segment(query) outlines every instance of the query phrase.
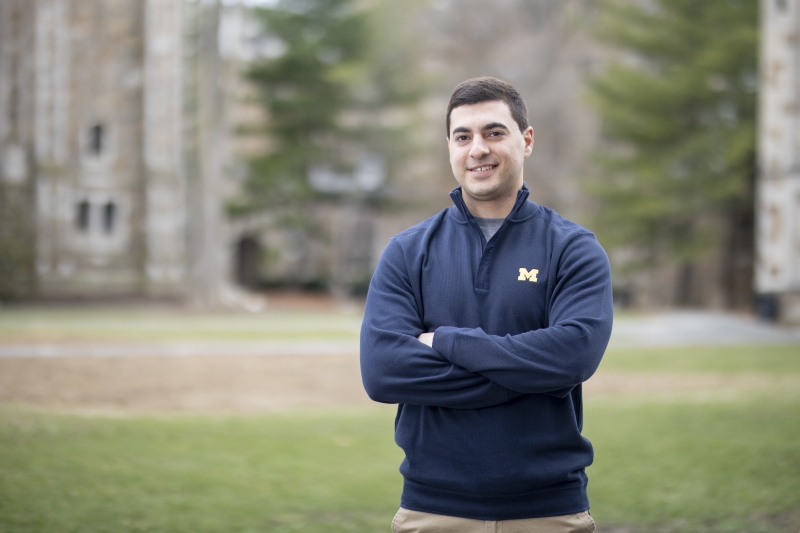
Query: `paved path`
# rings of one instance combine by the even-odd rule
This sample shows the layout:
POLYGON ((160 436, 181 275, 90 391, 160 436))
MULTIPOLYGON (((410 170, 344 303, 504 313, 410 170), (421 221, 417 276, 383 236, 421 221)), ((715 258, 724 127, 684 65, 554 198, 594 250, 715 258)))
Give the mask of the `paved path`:
MULTIPOLYGON (((667 312, 635 316, 620 317, 616 320, 610 346, 614 348, 645 346, 766 344, 797 344, 800 354, 800 327, 782 327, 760 322, 750 317, 712 312, 667 312)), ((0 357, 78 357, 191 356, 245 355, 252 356, 358 354, 358 338, 349 339, 252 341, 167 341, 147 343, 137 342, 107 343, 102 342, 0 344, 0 357)))
POLYGON ((237 355, 249 356, 254 355, 272 356, 283 355, 322 355, 358 353, 359 347, 358 339, 353 340, 275 341, 175 341, 151 343, 134 342, 114 343, 40 343, 0 345, 0 357, 101 357, 166 356, 204 356, 237 355))

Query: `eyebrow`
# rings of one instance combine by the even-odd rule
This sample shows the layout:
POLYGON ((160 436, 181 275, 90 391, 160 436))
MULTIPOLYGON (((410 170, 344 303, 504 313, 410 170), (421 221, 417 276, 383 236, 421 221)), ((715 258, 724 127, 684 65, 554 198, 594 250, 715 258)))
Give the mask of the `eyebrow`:
MULTIPOLYGON (((488 124, 487 124, 481 128, 481 131, 487 131, 499 128, 509 132, 509 128, 505 124, 498 122, 493 122, 488 124)), ((452 134, 463 133, 471 133, 472 130, 466 127, 461 126, 453 129, 452 134)))
POLYGON ((487 131, 499 128, 504 130, 509 131, 509 129, 505 124, 497 122, 493 122, 484 126, 481 131, 487 131))

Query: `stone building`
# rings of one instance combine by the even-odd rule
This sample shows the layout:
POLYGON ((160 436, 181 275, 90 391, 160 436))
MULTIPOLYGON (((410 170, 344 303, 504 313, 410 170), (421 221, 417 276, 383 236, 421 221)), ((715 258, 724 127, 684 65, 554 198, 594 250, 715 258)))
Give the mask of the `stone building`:
POLYGON ((297 242, 292 229, 281 226, 282 211, 229 219, 223 215, 225 201, 238 193, 246 157, 265 149, 263 134, 242 134, 240 130, 263 130, 264 115, 251 86, 241 74, 248 62, 271 52, 248 8, 238 4, 187 0, 1 0, 0 5, 0 299, 19 297, 57 298, 138 296, 177 298, 212 307, 241 297, 233 288, 235 282, 247 286, 269 279, 305 282, 326 277, 334 280, 367 279, 388 230, 364 233, 352 230, 386 226, 349 207, 328 206, 318 210, 319 225, 331 229, 327 242, 297 242))
POLYGON ((0 4, 0 165, 5 219, 16 217, 17 233, 29 235, 29 253, 20 252, 17 261, 32 261, 35 279, 21 291, 46 296, 145 294, 167 296, 179 294, 187 280, 186 190, 183 137, 183 12, 181 0, 112 1, 106 0, 3 0, 0 4))
POLYGON ((767 304, 763 312, 786 322, 800 323, 800 0, 761 0, 761 71, 759 131, 759 172, 757 194, 757 251, 755 281, 756 290, 767 304))
MULTIPOLYGON (((506 2, 490 22, 479 16, 481 2, 444 1, 419 4, 412 21, 419 39, 422 68, 441 82, 423 104, 418 133, 428 151, 402 169, 404 184, 390 181, 389 188, 404 189, 403 203, 417 207, 392 215, 348 201, 324 203, 307 216, 328 233, 316 241, 289 224, 280 210, 229 220, 223 214, 224 201, 237 193, 245 157, 269 147, 258 135, 241 135, 249 122, 256 131, 266 118, 241 70, 262 52, 256 23, 243 5, 197 0, 0 0, 0 299, 17 296, 57 297, 126 295, 188 298, 213 307, 235 280, 246 286, 324 281, 333 286, 364 285, 390 235, 449 205, 446 192, 454 186, 440 129, 448 92, 457 81, 485 73, 504 77, 519 87, 532 105, 531 118, 538 133, 534 155, 526 162, 526 176, 538 201, 580 221, 591 205, 580 192, 577 177, 588 172, 588 153, 598 137, 596 119, 582 100, 584 78, 604 61, 604 54, 572 20, 579 14, 591 15, 586 0, 506 2)), ((793 131, 799 128, 793 104, 797 82, 796 42, 798 0, 763 0, 765 82, 762 89, 761 160, 758 291, 778 297, 789 315, 800 291, 800 212, 793 131)), ((621 290, 630 292, 633 305, 663 306, 674 300, 677 272, 670 266, 616 280, 621 290)), ((713 257, 697 276, 698 305, 723 305, 713 257)), ((336 176, 314 175, 311 183, 337 185, 336 176)))

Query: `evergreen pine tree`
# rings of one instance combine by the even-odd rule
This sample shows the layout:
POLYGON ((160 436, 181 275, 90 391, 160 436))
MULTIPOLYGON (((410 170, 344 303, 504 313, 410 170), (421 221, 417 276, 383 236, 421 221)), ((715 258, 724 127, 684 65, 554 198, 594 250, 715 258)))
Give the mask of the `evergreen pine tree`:
POLYGON ((281 48, 276 57, 258 62, 250 69, 249 76, 260 89, 260 96, 267 113, 266 127, 274 146, 269 152, 251 162, 250 178, 247 183, 250 207, 293 204, 321 195, 309 185, 309 170, 317 165, 336 172, 351 173, 366 155, 377 155, 391 168, 393 163, 406 157, 412 148, 407 134, 411 125, 408 120, 385 120, 385 116, 399 110, 401 116, 410 117, 424 89, 408 45, 398 45, 397 41, 403 22, 395 19, 395 28, 387 28, 387 17, 396 16, 391 5, 360 3, 350 0, 280 0, 274 7, 258 9, 266 37, 281 48))
POLYGON ((248 186, 251 206, 277 205, 305 198, 313 193, 307 181, 307 171, 315 162, 330 161, 347 132, 339 124, 339 115, 352 103, 348 78, 354 76, 363 64, 368 36, 364 14, 354 10, 350 0, 281 0, 276 6, 257 10, 268 38, 283 50, 277 57, 254 64, 248 75, 261 89, 260 96, 268 114, 267 128, 276 149, 252 161, 251 174, 248 186))
POLYGON ((600 199, 598 230, 607 246, 633 245, 647 262, 670 260, 682 266, 676 304, 692 303, 690 292, 692 264, 710 249, 720 245, 722 285, 730 306, 749 303, 752 260, 753 189, 755 166, 755 138, 758 28, 758 0, 655 0, 648 2, 602 0, 598 15, 597 36, 619 52, 604 72, 591 82, 590 98, 600 116, 605 143, 597 155, 599 175, 589 188, 600 199))

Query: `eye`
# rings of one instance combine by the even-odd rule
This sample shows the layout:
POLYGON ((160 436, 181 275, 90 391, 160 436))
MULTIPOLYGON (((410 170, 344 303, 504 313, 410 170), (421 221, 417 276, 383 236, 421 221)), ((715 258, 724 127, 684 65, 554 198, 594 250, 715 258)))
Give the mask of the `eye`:
POLYGON ((468 136, 464 135, 457 135, 455 138, 456 141, 461 142, 468 140, 468 136))
POLYGON ((492 131, 487 135, 490 137, 498 137, 504 135, 504 132, 501 130, 494 130, 496 131, 492 131))

